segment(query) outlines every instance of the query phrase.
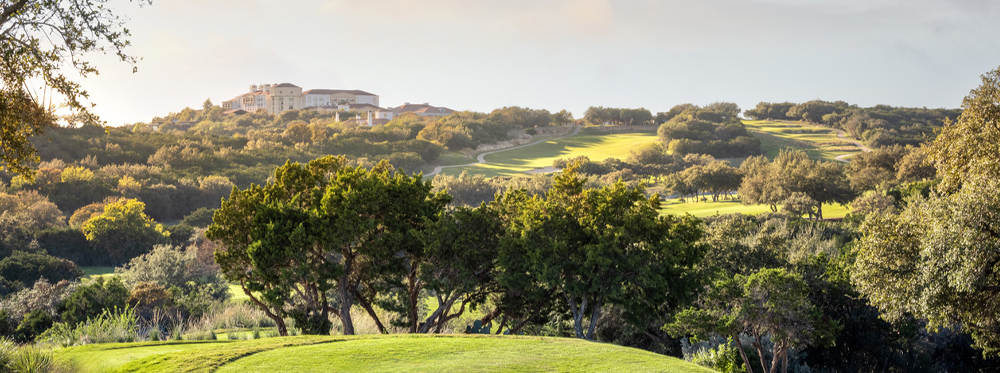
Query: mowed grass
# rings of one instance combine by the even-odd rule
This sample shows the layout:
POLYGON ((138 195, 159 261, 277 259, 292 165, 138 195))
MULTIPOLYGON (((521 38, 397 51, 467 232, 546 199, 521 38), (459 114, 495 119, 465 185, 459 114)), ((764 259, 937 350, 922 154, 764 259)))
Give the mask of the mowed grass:
POLYGON ((777 156, 780 150, 788 148, 804 150, 811 159, 817 160, 834 161, 836 156, 861 152, 854 144, 837 137, 835 131, 829 128, 807 124, 799 122, 791 123, 764 121, 742 121, 746 127, 754 136, 760 140, 768 158, 772 159, 777 156))
POLYGON ((570 158, 580 156, 586 156, 593 161, 601 161, 608 158, 626 159, 632 150, 639 146, 657 141, 656 131, 642 132, 614 133, 603 132, 595 128, 584 128, 577 135, 549 140, 538 144, 508 151, 499 152, 485 156, 486 163, 465 167, 447 168, 443 170, 441 174, 458 175, 465 171, 471 174, 482 174, 488 177, 521 175, 530 170, 551 166, 554 160, 560 158, 570 158))
POLYGON ((56 358, 74 365, 80 373, 99 372, 327 372, 425 372, 429 371, 496 372, 712 372, 707 369, 685 361, 640 350, 608 344, 563 338, 453 335, 392 335, 388 336, 306 336, 262 339, 249 341, 163 342, 94 345, 56 349, 56 358))
MULTIPOLYGON (((682 215, 686 213, 690 214, 696 217, 703 217, 728 214, 733 213, 740 213, 750 215, 754 215, 771 211, 767 205, 743 205, 740 200, 722 200, 715 202, 691 202, 690 198, 683 202, 676 198, 664 200, 661 204, 661 214, 665 214, 682 215)), ((823 204, 823 214, 825 219, 836 218, 843 218, 850 211, 848 207, 837 204, 823 204)))

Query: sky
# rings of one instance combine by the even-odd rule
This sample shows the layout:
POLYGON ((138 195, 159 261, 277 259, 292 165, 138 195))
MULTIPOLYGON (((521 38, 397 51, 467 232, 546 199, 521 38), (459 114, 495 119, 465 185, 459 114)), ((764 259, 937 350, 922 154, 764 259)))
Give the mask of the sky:
POLYGON ((290 82, 306 89, 359 89, 379 95, 382 107, 425 102, 454 109, 486 112, 505 106, 519 106, 552 111, 569 110, 579 119, 588 106, 643 107, 655 113, 686 102, 703 105, 718 101, 734 102, 746 110, 761 102, 802 102, 814 99, 841 100, 862 106, 959 107, 963 97, 980 83, 980 75, 1000 66, 1000 2, 987 0, 479 0, 154 0, 152 7, 112 0, 117 13, 127 17, 133 45, 128 52, 143 59, 133 68, 108 56, 90 56, 102 73, 80 80, 103 119, 113 126, 145 121, 190 107, 199 109, 207 97, 217 104, 248 91, 250 84, 290 82))

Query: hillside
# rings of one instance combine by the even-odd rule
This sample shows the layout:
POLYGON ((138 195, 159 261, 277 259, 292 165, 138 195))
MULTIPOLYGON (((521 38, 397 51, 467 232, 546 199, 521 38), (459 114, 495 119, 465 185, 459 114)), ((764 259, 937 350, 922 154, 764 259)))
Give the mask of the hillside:
POLYGON ((711 370, 677 359, 635 349, 574 339, 541 337, 513 337, 450 335, 395 335, 391 336, 306 336, 227 342, 223 341, 159 342, 124 344, 101 344, 67 348, 56 351, 56 358, 74 364, 81 373, 98 372, 244 372, 248 371, 287 372, 415 372, 438 371, 513 372, 709 372, 711 370))

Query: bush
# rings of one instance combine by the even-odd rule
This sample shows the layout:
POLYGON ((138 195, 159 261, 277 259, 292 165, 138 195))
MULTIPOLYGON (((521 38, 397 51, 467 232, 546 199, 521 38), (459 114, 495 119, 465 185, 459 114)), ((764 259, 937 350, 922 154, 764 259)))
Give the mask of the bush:
POLYGON ((99 253, 87 240, 85 234, 78 229, 70 228, 51 228, 36 233, 36 239, 40 247, 45 250, 48 254, 59 258, 63 258, 71 261, 79 266, 109 266, 115 264, 109 260, 107 255, 99 253))
POLYGON ((17 334, 16 329, 20 327, 24 319, 29 316, 39 319, 40 317, 36 311, 46 312, 51 320, 57 320, 59 316, 58 309, 68 295, 74 290, 76 285, 67 281, 61 281, 55 284, 51 284, 47 281, 43 280, 37 282, 31 287, 12 294, 0 302, 0 307, 3 311, 0 315, 0 319, 6 318, 6 323, 0 324, 0 331, 4 331, 6 336, 13 336, 17 334))
POLYGON ((212 298, 221 301, 227 300, 229 296, 228 283, 221 275, 214 263, 207 263, 198 257, 196 248, 181 249, 176 247, 165 245, 158 245, 150 252, 133 259, 123 267, 116 268, 116 272, 122 279, 126 286, 134 287, 141 283, 145 282, 157 284, 166 289, 174 287, 181 289, 184 294, 210 289, 212 298))
POLYGON ((42 277, 51 281, 74 280, 78 279, 84 274, 74 263, 68 260, 56 258, 49 255, 14 251, 11 256, 0 260, 0 277, 10 282, 19 289, 32 285, 42 277))
POLYGON ((26 315, 21 321, 14 333, 15 339, 22 342, 27 342, 32 341, 40 334, 51 327, 53 324, 53 319, 45 310, 37 309, 26 315))
POLYGON ((129 298, 129 291, 116 276, 107 281, 101 276, 87 285, 78 286, 66 299, 60 309, 62 321, 70 325, 75 325, 98 316, 107 309, 124 308, 129 298))
POLYGON ((193 227, 205 228, 213 223, 213 215, 215 210, 201 207, 186 216, 180 223, 186 225, 193 227))

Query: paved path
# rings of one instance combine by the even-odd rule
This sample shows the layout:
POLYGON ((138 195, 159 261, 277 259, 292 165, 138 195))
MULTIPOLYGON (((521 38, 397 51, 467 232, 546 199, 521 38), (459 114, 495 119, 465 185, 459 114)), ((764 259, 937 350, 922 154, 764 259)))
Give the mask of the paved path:
MULTIPOLYGON (((869 152, 872 150, 859 141, 852 139, 846 137, 846 132, 840 129, 830 128, 836 132, 836 136, 841 139, 852 143, 864 152, 869 152)), ((845 158, 856 155, 858 153, 853 153, 851 154, 846 154, 835 157, 835 160, 846 163, 850 162, 845 158)))
MULTIPOLYGON (((846 137, 846 132, 842 130, 830 127, 822 126, 813 123, 805 122, 815 126, 829 129, 835 132, 837 137, 840 139, 851 143, 858 147, 862 152, 869 152, 872 150, 859 141, 846 137)), ((859 153, 853 153, 836 156, 834 159, 841 162, 847 163, 851 162, 845 158, 847 158, 858 154, 859 153)), ((801 123, 794 122, 782 120, 775 121, 788 124, 797 124, 801 125, 801 123)))
POLYGON ((534 145, 551 140, 573 136, 579 133, 582 127, 583 126, 576 126, 571 134, 568 135, 551 138, 541 140, 527 144, 517 146, 503 149, 480 153, 477 157, 477 162, 468 164, 457 165, 439 166, 435 167, 433 171, 424 175, 425 176, 432 176, 438 174, 445 168, 463 167, 486 163, 485 158, 486 155, 512 150, 534 145))

